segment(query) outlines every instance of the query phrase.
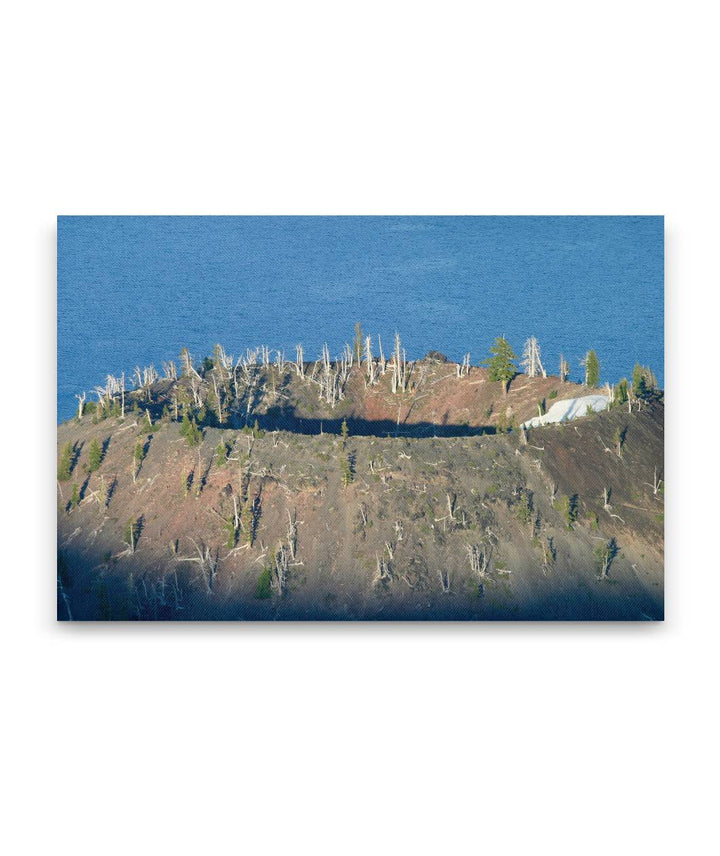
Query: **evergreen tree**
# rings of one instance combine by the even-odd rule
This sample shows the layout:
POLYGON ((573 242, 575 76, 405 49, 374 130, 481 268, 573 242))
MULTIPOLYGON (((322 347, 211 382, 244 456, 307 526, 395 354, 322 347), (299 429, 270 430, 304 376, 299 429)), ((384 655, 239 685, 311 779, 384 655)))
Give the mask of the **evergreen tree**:
POLYGON ((342 455, 340 463, 341 465, 341 476, 343 487, 347 487, 354 479, 354 474, 352 460, 349 455, 342 455))
POLYGON ((187 412, 184 413, 180 429, 181 436, 185 438, 189 446, 192 447, 199 445, 202 438, 202 431, 195 422, 195 421, 189 418, 187 412))
POLYGON ((578 502, 577 495, 573 495, 571 496, 564 496, 560 499, 559 506, 561 512, 565 520, 567 529, 573 529, 573 524, 577 521, 578 513, 578 502))
POLYGON ((585 385, 589 387, 597 387, 600 380, 600 364, 596 352, 593 350, 589 350, 582 362, 585 368, 585 385))
POLYGON ((645 381, 643 371, 643 367, 639 364, 636 363, 633 370, 632 381, 632 385, 633 393, 638 397, 642 397, 645 392, 645 381))
POLYGON ((228 450, 226 443, 223 441, 221 441, 216 448, 216 456, 215 460, 216 466, 220 467, 224 466, 227 460, 228 450))
POLYGON ((629 394, 628 392, 629 386, 627 378, 622 378, 616 386, 614 391, 613 404, 618 405, 625 404, 628 400, 629 394))
POLYGON ((256 588, 255 597, 259 599, 267 599, 272 597, 272 565, 267 565, 259 575, 256 588))
POLYGON ((133 454, 133 466, 132 471, 133 483, 134 483, 140 471, 141 466, 145 456, 145 450, 143 445, 141 442, 137 442, 133 454))
POLYGON ((633 370, 632 386, 634 395, 639 398, 643 398, 656 390, 657 386, 657 382, 655 376, 649 367, 636 364, 633 370))
POLYGON ((532 492, 524 489, 521 494, 516 513, 517 519, 524 523, 528 523, 531 521, 533 509, 532 492))
POLYGON ((226 520, 225 527, 227 534, 227 538, 226 545, 228 549, 232 549, 236 546, 238 533, 238 530, 235 525, 235 518, 234 514, 230 514, 226 520))
POLYGON ((344 445, 347 441, 349 436, 349 431, 346 419, 343 419, 341 427, 341 434, 344 445))
POLYGON ((72 492, 69 504, 70 509, 74 509, 78 506, 80 501, 79 488, 77 484, 78 483, 74 483, 72 492))
POLYGON ((58 466, 57 477, 59 481, 67 481, 70 479, 72 466, 73 448, 72 444, 68 443, 63 446, 60 459, 58 466))
POLYGON ((102 445, 95 438, 91 443, 89 450, 88 468, 89 472, 93 472, 100 468, 103 457, 102 445))
POLYGON ((489 379, 492 381, 501 381, 504 394, 507 394, 507 389, 510 382, 516 374, 516 367, 513 360, 517 359, 509 343, 503 336, 496 338, 493 345, 490 349, 491 356, 483 363, 489 368, 489 379))

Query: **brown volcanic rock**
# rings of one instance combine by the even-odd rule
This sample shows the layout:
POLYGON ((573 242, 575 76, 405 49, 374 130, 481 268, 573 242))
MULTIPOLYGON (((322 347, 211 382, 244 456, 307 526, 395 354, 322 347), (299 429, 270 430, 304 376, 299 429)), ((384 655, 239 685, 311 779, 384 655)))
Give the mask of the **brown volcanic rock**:
MULTIPOLYGON (((663 496, 651 488, 655 466, 663 476, 663 404, 656 401, 631 414, 620 408, 561 425, 530 430, 527 446, 517 434, 443 437, 350 436, 346 447, 337 434, 310 435, 283 431, 254 438, 236 429, 206 428, 200 448, 188 448, 176 423, 159 420, 148 439, 133 417, 68 422, 58 428, 58 445, 73 441, 81 449, 70 481, 58 485, 58 535, 62 592, 58 616, 79 619, 364 619, 663 618, 663 496), (297 520, 297 555, 289 564, 286 593, 258 599, 258 579, 287 539, 288 513, 297 520), (233 495, 241 505, 244 495, 260 498, 255 544, 228 549, 226 521, 233 513, 233 495), (613 537, 619 549, 607 580, 599 581, 595 550, 613 537), (578 521, 568 530, 558 502, 550 503, 550 484, 562 495, 577 496, 578 521), (467 547, 483 545, 491 555, 489 571, 482 581, 471 570, 467 547), (89 475, 84 469, 92 439, 108 444, 100 470, 89 475), (128 553, 123 537, 128 519, 141 520, 136 552, 128 553), (137 441, 148 442, 147 454, 135 483, 132 478, 133 451, 137 441), (211 591, 197 557, 206 551, 217 563, 211 591), (350 486, 342 487, 341 462, 348 454, 353 457, 355 476, 350 486), (220 437, 232 447, 227 464, 218 467, 213 457, 220 437), (102 479, 116 483, 106 509, 96 500, 102 479), (617 428, 627 431, 622 459, 614 453, 612 438, 617 428), (73 481, 82 489, 81 506, 66 512, 73 481), (550 539, 557 558, 550 566, 542 566, 543 546, 550 539), (389 563, 389 575, 377 581, 379 560, 389 563), (192 470, 194 481, 186 497, 181 483, 192 470), (603 488, 611 490, 611 510, 603 509, 603 488), (531 519, 523 512, 523 497, 530 497, 531 519), (442 575, 449 579, 449 592, 443 592, 442 575)), ((356 371, 344 399, 332 412, 317 403, 317 393, 309 384, 289 383, 285 390, 296 411, 312 419, 341 418, 396 422, 399 400, 405 426, 422 423, 484 425, 486 408, 511 406, 519 421, 533 415, 536 401, 558 388, 560 398, 577 394, 581 387, 517 375, 506 398, 481 368, 458 380, 453 364, 435 364, 428 366, 408 396, 392 396, 383 380, 369 391, 356 371)), ((261 398, 257 415, 269 414, 269 403, 261 398)))

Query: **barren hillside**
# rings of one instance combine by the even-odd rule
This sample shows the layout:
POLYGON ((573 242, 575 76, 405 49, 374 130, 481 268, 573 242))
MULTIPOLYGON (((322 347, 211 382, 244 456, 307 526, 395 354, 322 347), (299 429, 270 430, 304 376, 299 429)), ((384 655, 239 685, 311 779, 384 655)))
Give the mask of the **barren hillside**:
MULTIPOLYGON (((387 374, 370 385, 359 367, 351 368, 335 406, 317 396, 316 383, 288 369, 259 366, 245 384, 227 383, 227 398, 198 425, 196 446, 175 418, 177 405, 192 395, 191 378, 156 380, 127 397, 125 417, 90 412, 58 428, 59 450, 71 446, 70 479, 58 482, 59 618, 88 619, 630 619, 663 617, 663 405, 659 397, 586 417, 569 424, 508 433, 494 432, 537 414, 539 402, 582 394, 582 388, 551 378, 515 377, 507 394, 478 367, 459 378, 456 364, 428 360, 413 364, 405 390, 393 394, 387 374), (100 464, 90 462, 93 440, 101 450, 100 464), (341 420, 347 419, 348 437, 341 436, 341 420)), ((202 404, 210 408, 210 380, 205 376, 202 404)), ((115 398, 104 411, 118 413, 115 398)))

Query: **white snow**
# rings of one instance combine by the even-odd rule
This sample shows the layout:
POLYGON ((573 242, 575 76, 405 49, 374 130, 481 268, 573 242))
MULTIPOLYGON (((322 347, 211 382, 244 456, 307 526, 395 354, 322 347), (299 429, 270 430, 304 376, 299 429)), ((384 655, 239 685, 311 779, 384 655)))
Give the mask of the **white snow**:
POLYGON ((600 394, 590 395, 554 402, 545 415, 535 417, 525 422, 522 427, 526 428, 537 427, 551 423, 565 422, 586 415, 590 407, 595 412, 602 411, 608 407, 610 400, 608 396, 600 394))

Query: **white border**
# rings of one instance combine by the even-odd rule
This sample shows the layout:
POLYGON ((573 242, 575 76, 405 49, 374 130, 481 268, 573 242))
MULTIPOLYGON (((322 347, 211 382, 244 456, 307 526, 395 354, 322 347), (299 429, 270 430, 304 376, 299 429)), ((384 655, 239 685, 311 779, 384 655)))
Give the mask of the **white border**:
POLYGON ((715 111, 718 60, 709 6, 699 3, 405 3, 90 3, 17 3, 6 15, 2 64, 6 84, 2 210, 3 360, 10 389, 3 394, 4 505, 3 604, 5 852, 92 854, 225 852, 326 854, 486 852, 574 854, 707 852, 717 747, 714 645, 718 593, 713 388, 718 180, 715 111), (46 475, 55 468, 54 217, 59 213, 407 213, 667 214, 667 621, 662 625, 594 625, 57 627, 54 617, 54 501, 46 475))

